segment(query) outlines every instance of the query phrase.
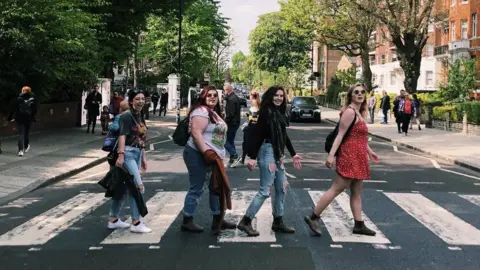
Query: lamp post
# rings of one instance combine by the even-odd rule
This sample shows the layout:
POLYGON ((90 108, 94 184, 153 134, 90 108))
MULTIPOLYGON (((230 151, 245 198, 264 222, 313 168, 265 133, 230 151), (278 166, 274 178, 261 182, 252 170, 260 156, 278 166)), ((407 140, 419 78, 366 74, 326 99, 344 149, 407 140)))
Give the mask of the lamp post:
POLYGON ((311 95, 313 98, 313 92, 314 76, 313 78, 314 74, 314 42, 312 42, 311 57, 311 78, 310 76, 311 84, 311 95))
POLYGON ((178 69, 178 75, 177 96, 177 107, 179 110, 181 103, 181 86, 182 66, 182 60, 181 56, 182 48, 182 32, 183 12, 183 0, 179 0, 179 4, 178 17, 179 22, 178 41, 178 66, 177 71, 178 69))

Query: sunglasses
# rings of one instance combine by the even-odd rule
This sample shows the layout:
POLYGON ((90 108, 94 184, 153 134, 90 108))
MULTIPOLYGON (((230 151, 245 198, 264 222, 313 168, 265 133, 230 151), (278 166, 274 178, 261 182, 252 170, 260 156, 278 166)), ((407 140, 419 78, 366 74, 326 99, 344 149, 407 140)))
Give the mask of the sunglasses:
POLYGON ((218 94, 207 94, 208 99, 209 98, 213 98, 211 97, 217 98, 218 96, 218 94))
POLYGON ((365 90, 355 90, 352 92, 356 95, 361 94, 363 95, 367 92, 365 90))

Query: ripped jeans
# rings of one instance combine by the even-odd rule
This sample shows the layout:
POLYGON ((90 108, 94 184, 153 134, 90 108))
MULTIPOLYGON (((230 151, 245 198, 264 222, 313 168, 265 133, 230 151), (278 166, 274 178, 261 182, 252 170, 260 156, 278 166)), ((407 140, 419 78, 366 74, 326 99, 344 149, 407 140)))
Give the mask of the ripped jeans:
POLYGON ((258 154, 258 164, 260 171, 260 188, 247 210, 245 215, 251 219, 253 219, 263 204, 266 199, 270 197, 270 189, 273 184, 275 188, 275 194, 273 204, 273 217, 281 217, 284 213, 284 203, 286 191, 284 185, 284 181, 286 180, 284 164, 281 162, 276 162, 274 156, 272 145, 269 143, 263 143, 258 154))

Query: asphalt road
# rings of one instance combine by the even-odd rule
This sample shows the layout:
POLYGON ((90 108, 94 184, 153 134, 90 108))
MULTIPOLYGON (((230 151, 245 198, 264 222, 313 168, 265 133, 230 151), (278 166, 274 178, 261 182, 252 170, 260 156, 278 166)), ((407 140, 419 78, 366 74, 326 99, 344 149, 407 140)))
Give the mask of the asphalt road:
MULTIPOLYGON (((396 148, 375 138, 369 143, 381 159, 381 163, 372 167, 372 181, 365 182, 363 196, 364 217, 377 231, 376 237, 354 236, 350 233, 352 224, 347 192, 337 199, 322 217, 322 237, 313 237, 303 221, 303 216, 310 213, 315 198, 328 188, 335 173, 325 167, 324 139, 333 126, 326 124, 296 123, 288 130, 296 151, 304 158, 303 169, 295 170, 290 161, 286 161, 289 184, 285 208, 285 221, 298 231, 290 236, 271 232, 271 204, 267 201, 257 216, 256 225, 261 234, 258 238, 249 238, 237 231, 225 232, 219 237, 212 236, 208 230, 201 234, 180 232, 183 202, 188 183, 185 166, 182 159, 182 149, 165 138, 160 139, 149 153, 149 170, 144 176, 146 200, 150 200, 150 213, 144 221, 154 230, 151 234, 139 236, 120 231, 111 233, 106 227, 110 202, 103 198, 102 189, 95 183, 106 173, 107 165, 101 165, 56 184, 35 191, 0 207, 0 260, 2 269, 480 269, 480 174, 432 158, 400 147, 396 148)), ((227 170, 233 191, 233 211, 228 213, 227 218, 238 222, 258 187, 259 170, 248 171, 245 166, 227 170)), ((207 191, 200 201, 196 221, 208 229, 210 220, 207 191)), ((237 150, 240 150, 242 131, 237 133, 237 150)), ((127 220, 129 213, 127 205, 123 212, 127 220)))

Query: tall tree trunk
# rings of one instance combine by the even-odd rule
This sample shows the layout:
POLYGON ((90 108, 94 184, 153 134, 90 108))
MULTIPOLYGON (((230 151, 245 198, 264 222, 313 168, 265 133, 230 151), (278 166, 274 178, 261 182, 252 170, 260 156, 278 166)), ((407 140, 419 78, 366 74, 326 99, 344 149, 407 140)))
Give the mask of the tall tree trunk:
POLYGON ((138 58, 138 49, 139 45, 140 31, 138 31, 136 36, 135 43, 134 55, 133 72, 133 87, 136 88, 137 88, 138 80, 138 58))
POLYGON ((362 77, 365 85, 367 89, 367 91, 371 91, 373 89, 372 82, 372 73, 371 69, 369 56, 368 47, 366 49, 362 49, 361 53, 362 69, 362 77))
POLYGON ((401 37, 393 37, 393 42, 397 48, 398 56, 400 59, 400 65, 404 72, 405 77, 404 84, 405 89, 409 93, 413 93, 417 92, 418 79, 420 75, 421 62, 422 56, 422 51, 426 43, 428 36, 420 40, 416 40, 416 37, 414 33, 406 33, 401 37))

